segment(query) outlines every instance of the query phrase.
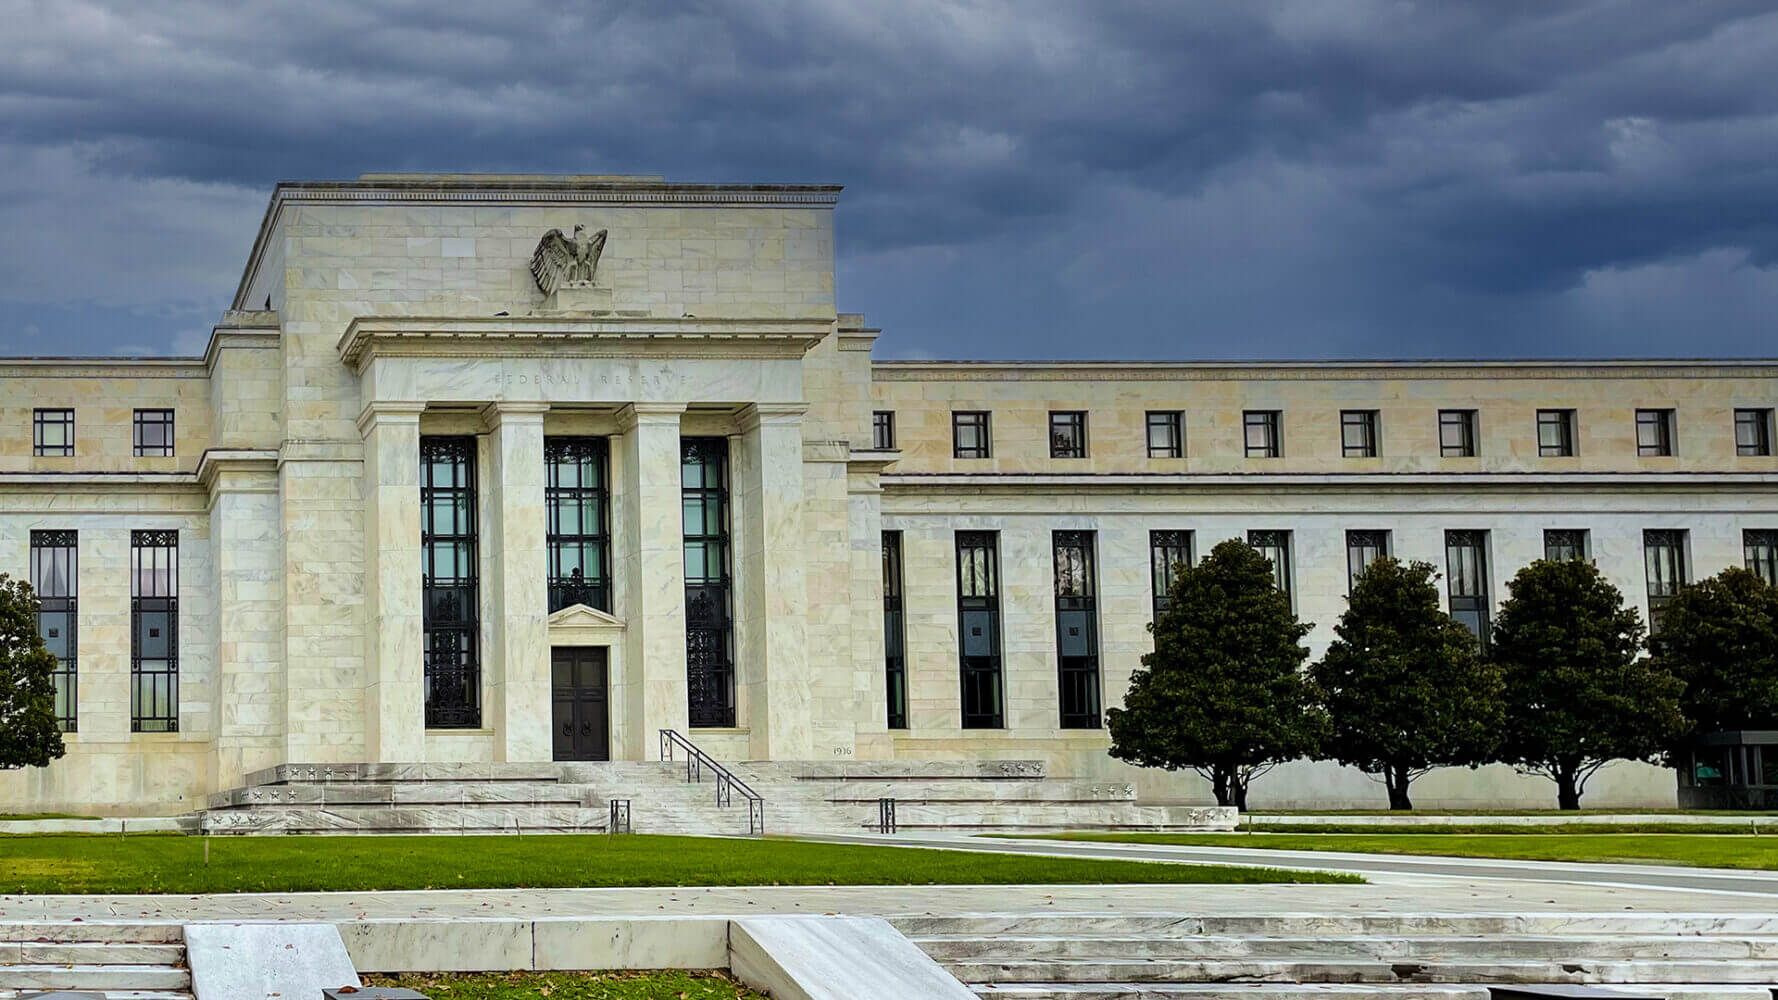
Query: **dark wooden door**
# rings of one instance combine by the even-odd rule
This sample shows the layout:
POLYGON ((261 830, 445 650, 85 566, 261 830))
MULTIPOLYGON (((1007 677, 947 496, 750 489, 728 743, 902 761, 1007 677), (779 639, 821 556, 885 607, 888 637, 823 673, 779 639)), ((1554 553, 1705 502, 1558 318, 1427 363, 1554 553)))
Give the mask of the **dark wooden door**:
POLYGON ((553 718, 553 756, 556 761, 609 761, 608 671, 607 649, 603 647, 559 647, 552 650, 553 718))

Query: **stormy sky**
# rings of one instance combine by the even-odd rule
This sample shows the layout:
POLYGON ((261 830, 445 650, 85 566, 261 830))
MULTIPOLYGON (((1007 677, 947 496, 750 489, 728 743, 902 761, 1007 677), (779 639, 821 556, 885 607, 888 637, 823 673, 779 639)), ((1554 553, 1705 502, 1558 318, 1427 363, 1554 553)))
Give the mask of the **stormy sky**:
POLYGON ((659 173, 678 180, 840 183, 838 305, 884 327, 879 357, 1236 358, 1778 355, 1778 11, 1773 3, 1652 0, 1440 2, 1397 0, 1078 0, 791 0, 626 4, 342 0, 94 3, 0 1, 0 354, 196 354, 233 289, 273 182, 394 170, 659 173))

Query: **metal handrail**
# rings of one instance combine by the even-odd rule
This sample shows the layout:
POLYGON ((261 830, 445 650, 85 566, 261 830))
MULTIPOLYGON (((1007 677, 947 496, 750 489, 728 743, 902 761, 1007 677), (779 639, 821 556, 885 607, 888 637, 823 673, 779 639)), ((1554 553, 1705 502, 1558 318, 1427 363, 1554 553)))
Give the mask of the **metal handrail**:
POLYGON ((686 756, 686 779, 688 783, 701 783, 704 771, 709 770, 715 777, 716 805, 724 809, 732 805, 733 793, 738 792, 748 804, 749 835, 764 835, 764 798, 716 760, 674 729, 659 730, 661 759, 667 762, 674 761, 674 747, 682 749, 686 756))

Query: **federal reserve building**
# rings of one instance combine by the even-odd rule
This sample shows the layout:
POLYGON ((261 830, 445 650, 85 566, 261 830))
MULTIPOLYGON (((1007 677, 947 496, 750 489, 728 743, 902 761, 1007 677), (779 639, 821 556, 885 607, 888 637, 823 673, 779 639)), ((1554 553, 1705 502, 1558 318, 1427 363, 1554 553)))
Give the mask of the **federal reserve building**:
MULTIPOLYGON (((0 358, 0 571, 31 582, 39 596, 68 753, 50 766, 0 773, 7 809, 143 816, 210 812, 209 825, 302 830, 352 826, 352 785, 405 830, 475 825, 468 799, 502 801, 486 826, 597 828, 628 801, 640 829, 680 800, 688 755, 735 779, 739 798, 763 797, 779 827, 876 822, 881 801, 901 797, 902 825, 935 825, 969 811, 981 825, 1061 825, 1066 815, 1120 827, 1208 821, 1209 786, 1193 774, 1138 770, 1109 757, 1105 713, 1122 700, 1176 567, 1235 537, 1264 551, 1320 654, 1332 637, 1353 575, 1379 553, 1434 563, 1449 612, 1484 637, 1514 571, 1545 555, 1589 557, 1647 618, 1685 582, 1741 565, 1778 578, 1778 363, 1722 361, 1049 362, 892 360, 897 332, 836 308, 834 186, 688 184, 644 176, 386 175, 276 187, 234 293, 200 358, 0 358)), ((1381 787, 1358 771, 1307 760, 1278 768, 1252 787, 1255 807, 1377 806, 1381 787)), ((1415 786, 1421 805, 1502 809, 1546 803, 1549 783, 1497 766, 1433 772, 1415 786)), ((1589 786, 1589 806, 1673 807, 1673 771, 1620 761, 1589 786)), ((1155 329, 1156 354, 1168 353, 1175 331, 1155 329)))

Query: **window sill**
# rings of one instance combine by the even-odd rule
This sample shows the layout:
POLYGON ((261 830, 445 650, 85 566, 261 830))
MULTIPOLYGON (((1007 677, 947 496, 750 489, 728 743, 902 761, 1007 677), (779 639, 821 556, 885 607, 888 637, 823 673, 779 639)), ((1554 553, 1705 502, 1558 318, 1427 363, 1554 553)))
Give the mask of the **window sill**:
POLYGON ((751 736, 751 727, 688 727, 688 737, 694 737, 698 735, 733 736, 751 736))
POLYGON ((495 734, 495 730, 491 728, 464 728, 450 727, 448 728, 427 728, 424 733, 428 736, 491 736, 495 734))

